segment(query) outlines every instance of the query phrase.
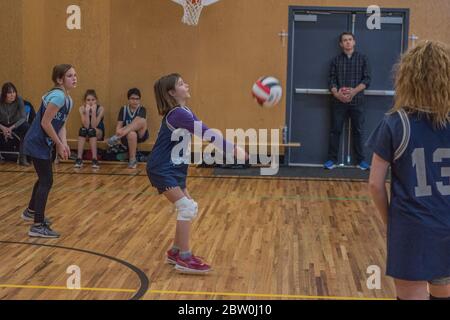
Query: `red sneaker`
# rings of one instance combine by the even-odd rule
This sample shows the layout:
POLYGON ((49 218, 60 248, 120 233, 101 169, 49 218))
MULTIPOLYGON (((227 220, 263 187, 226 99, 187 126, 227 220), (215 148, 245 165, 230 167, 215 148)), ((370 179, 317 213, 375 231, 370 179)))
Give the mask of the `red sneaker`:
POLYGON ((180 258, 182 257, 178 256, 176 263, 175 269, 180 272, 184 273, 199 274, 203 274, 208 272, 211 271, 211 266, 203 262, 203 260, 199 257, 192 255, 189 259, 185 260, 184 260, 180 258))
POLYGON ((167 253, 167 257, 166 259, 167 263, 172 265, 176 265, 178 257, 179 257, 179 251, 175 253, 170 249, 167 253))

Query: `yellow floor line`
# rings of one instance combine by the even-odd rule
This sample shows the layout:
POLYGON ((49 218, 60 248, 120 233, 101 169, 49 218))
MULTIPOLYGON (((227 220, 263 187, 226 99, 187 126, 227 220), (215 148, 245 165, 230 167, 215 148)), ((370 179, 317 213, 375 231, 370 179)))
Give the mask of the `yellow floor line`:
MULTIPOLYGON (((353 297, 331 296, 317 296, 297 295, 275 294, 263 294, 241 293, 210 292, 173 291, 160 290, 149 290, 146 294, 161 294, 166 295, 170 294, 175 295, 195 295, 218 296, 238 297, 263 298, 305 299, 308 300, 320 300, 324 299, 331 300, 372 300, 383 301, 394 300, 396 299, 384 298, 375 298, 353 297)), ((119 292, 120 293, 133 293, 137 290, 127 289, 101 288, 90 288, 70 289, 66 287, 58 286, 43 286, 21 285, 0 284, 0 288, 11 288, 34 289, 60 290, 75 291, 119 292)))
POLYGON ((370 298, 348 297, 326 296, 317 296, 295 295, 273 294, 261 294, 239 293, 234 293, 212 292, 200 292, 178 291, 152 290, 150 290, 146 293, 155 294, 162 294, 185 295, 196 295, 219 296, 232 296, 236 297, 238 296, 243 297, 276 298, 299 299, 310 299, 317 300, 321 299, 340 300, 381 300, 379 301, 388 300, 394 300, 396 299, 382 298, 370 298))

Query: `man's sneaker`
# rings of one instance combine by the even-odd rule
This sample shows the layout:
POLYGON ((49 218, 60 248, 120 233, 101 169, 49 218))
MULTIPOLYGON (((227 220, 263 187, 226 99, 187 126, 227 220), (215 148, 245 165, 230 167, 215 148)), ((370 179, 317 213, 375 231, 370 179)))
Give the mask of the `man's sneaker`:
POLYGON ((120 142, 121 139, 115 135, 113 136, 107 140, 107 143, 109 147, 112 147, 116 145, 120 142))
POLYGON ((56 232, 51 229, 49 225, 48 226, 45 222, 43 223, 31 226, 30 231, 29 229, 28 235, 31 237, 52 238, 59 238, 60 235, 56 232))
POLYGON ((77 168, 82 168, 83 164, 83 163, 82 159, 78 159, 80 158, 76 159, 74 167, 77 168))
POLYGON ((136 169, 137 167, 138 162, 137 161, 135 158, 134 160, 130 160, 128 164, 128 169, 136 169))
POLYGON ((97 159, 93 159, 92 162, 92 168, 94 169, 98 169, 100 168, 99 163, 97 159))
POLYGON ((179 257, 179 252, 178 250, 175 254, 171 249, 167 252, 167 257, 166 259, 167 263, 172 265, 176 265, 178 257, 179 257))
POLYGON ((182 273, 197 274, 202 274, 207 273, 211 271, 211 267, 202 261, 202 259, 193 255, 191 257, 185 260, 182 259, 181 256, 178 256, 175 267, 176 270, 182 273))
MULTIPOLYGON (((21 216, 23 220, 27 221, 28 222, 34 222, 34 218, 35 214, 29 211, 28 207, 27 209, 24 210, 21 216)), ((50 219, 46 218, 44 218, 44 222, 48 225, 50 226, 52 223, 52 221, 50 219)))
POLYGON ((336 168, 336 165, 334 161, 330 160, 328 161, 324 164, 324 168, 328 170, 332 170, 336 168))
POLYGON ((369 170, 370 169, 370 165, 366 162, 365 161, 361 161, 358 165, 358 168, 362 170, 363 171, 369 170))

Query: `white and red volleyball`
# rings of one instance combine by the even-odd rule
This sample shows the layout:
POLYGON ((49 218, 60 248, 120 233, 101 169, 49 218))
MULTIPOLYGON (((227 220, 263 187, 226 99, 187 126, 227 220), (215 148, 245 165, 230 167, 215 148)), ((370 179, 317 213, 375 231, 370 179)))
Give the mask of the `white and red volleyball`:
POLYGON ((260 77, 254 84, 252 90, 252 94, 255 99, 260 106, 267 108, 273 107, 279 103, 282 97, 282 88, 279 80, 274 77, 260 77))

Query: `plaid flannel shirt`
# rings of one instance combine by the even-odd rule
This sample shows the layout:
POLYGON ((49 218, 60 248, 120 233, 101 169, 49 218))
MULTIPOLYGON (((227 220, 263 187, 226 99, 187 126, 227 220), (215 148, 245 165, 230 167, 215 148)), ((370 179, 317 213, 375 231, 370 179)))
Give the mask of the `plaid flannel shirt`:
MULTIPOLYGON (((343 52, 333 59, 330 70, 329 79, 329 89, 336 88, 339 90, 344 87, 356 88, 361 83, 366 85, 366 89, 369 88, 371 80, 369 62, 367 57, 356 50, 350 58, 343 52)), ((352 105, 361 105, 364 101, 364 91, 359 92, 349 104, 352 105)), ((333 103, 338 105, 342 103, 333 96, 333 103)))

